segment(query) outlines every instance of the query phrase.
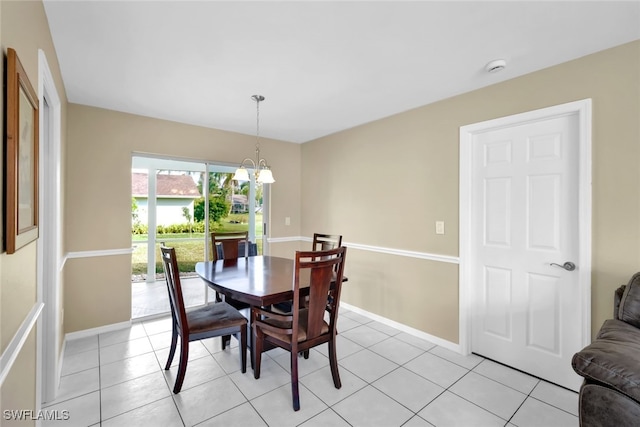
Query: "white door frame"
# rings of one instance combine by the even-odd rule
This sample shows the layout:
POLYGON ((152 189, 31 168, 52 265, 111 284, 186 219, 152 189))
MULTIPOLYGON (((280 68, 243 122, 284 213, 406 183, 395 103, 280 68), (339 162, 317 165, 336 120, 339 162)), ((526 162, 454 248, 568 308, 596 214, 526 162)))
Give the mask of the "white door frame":
POLYGON ((37 327, 36 407, 40 408, 42 402, 53 401, 58 388, 61 370, 61 362, 60 358, 61 346, 62 305, 60 292, 61 252, 60 246, 61 238, 61 180, 61 105, 53 77, 44 52, 38 50, 38 92, 40 109, 39 120, 39 207, 39 237, 37 241, 37 301, 44 303, 43 315, 39 317, 37 327), (44 109, 45 99, 49 108, 44 109))
POLYGON ((459 334, 460 352, 465 355, 471 353, 471 312, 473 303, 470 299, 472 292, 471 267, 475 254, 471 244, 472 228, 472 145, 475 135, 506 127, 510 127, 567 115, 578 114, 578 146, 579 157, 578 161, 579 187, 578 205, 579 215, 578 231, 579 243, 578 269, 580 294, 576 296, 581 302, 582 334, 581 341, 584 347, 591 341, 591 276, 592 168, 591 145, 591 98, 573 102, 460 127, 460 188, 459 213, 460 217, 459 242, 460 248, 459 261, 459 334))

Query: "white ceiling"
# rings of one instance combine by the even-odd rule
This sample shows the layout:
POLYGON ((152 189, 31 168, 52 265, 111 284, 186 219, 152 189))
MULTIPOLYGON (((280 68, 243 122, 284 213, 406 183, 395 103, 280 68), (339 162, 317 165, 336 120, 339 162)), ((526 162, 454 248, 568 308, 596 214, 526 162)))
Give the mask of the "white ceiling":
POLYGON ((257 1, 77 1, 45 0, 44 2, 68 97, 70 102, 249 134, 256 133, 256 106, 250 95, 261 94, 267 98, 260 105, 260 136, 300 143, 547 67, 640 38, 640 1, 553 1, 471 1, 386 1, 257 1), (491 74, 484 71, 485 64, 498 57, 507 60, 507 69, 491 74))

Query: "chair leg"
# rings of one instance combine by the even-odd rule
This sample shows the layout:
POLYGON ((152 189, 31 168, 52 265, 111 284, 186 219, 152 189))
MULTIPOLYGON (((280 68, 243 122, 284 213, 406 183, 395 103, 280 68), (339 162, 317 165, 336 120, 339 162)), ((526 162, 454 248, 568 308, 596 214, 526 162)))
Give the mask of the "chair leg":
POLYGON ((177 330, 174 323, 172 334, 172 338, 169 355, 164 369, 169 370, 175 354, 177 344, 177 340, 178 336, 177 330))
POLYGON ((291 359, 291 379, 292 393, 293 407, 294 411, 298 411, 300 408, 299 390, 298 377, 298 351, 291 351, 290 355, 291 359))
POLYGON ((256 327, 254 327, 253 347, 252 352, 253 350, 253 358, 255 359, 253 369, 254 367, 254 378, 259 380, 260 374, 261 360, 261 356, 263 345, 263 333, 256 327))
POLYGON ((253 328, 249 327, 248 330, 248 345, 249 353, 251 368, 253 370, 255 366, 255 338, 253 332, 253 328))
POLYGON ((242 373, 246 373, 246 363, 247 341, 247 329, 245 324, 241 329, 240 334, 239 347, 241 366, 242 373))
POLYGON ((308 349, 303 351, 303 355, 304 359, 309 359, 310 350, 308 349))
POLYGON ((341 382, 338 370, 338 363, 336 350, 336 346, 335 335, 328 343, 329 347, 329 356, 332 375, 335 387, 339 389, 341 386, 341 382))
POLYGON ((230 346, 231 335, 226 335, 221 337, 222 343, 222 350, 225 350, 227 346, 230 346))
POLYGON ((174 394, 178 394, 181 390, 185 376, 186 372, 189 350, 189 342, 182 337, 181 342, 181 346, 180 359, 178 371, 173 391, 174 394))

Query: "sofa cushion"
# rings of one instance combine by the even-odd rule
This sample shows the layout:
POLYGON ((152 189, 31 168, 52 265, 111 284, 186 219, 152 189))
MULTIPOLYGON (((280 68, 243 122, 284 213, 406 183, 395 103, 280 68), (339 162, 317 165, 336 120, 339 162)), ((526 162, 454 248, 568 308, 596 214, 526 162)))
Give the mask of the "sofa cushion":
POLYGON ((592 380, 607 385, 640 402, 640 330, 620 320, 608 319, 603 325, 594 341, 588 346, 573 356, 572 363, 573 369, 588 380, 592 380))
POLYGON ((640 329, 640 273, 635 273, 624 290, 619 306, 617 318, 634 326, 640 329))

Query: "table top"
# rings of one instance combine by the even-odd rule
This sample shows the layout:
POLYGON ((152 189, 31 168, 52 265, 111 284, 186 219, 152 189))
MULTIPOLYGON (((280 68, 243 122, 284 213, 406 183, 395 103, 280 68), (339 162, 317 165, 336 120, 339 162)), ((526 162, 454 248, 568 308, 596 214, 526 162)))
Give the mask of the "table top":
MULTIPOLYGON (((198 262, 195 267, 196 273, 214 289, 231 297, 236 300, 256 306, 264 306, 293 299, 293 277, 295 264, 293 259, 269 256, 254 256, 246 258, 242 257, 235 260, 222 260, 206 262, 198 262)), ((305 286, 301 277, 301 289, 305 286)))
MULTIPOLYGON (((212 288, 239 301, 255 306, 266 306, 292 300, 293 296, 293 282, 295 266, 295 261, 291 259, 271 256, 253 256, 247 258, 241 257, 236 260, 223 260, 204 262, 198 262, 195 267, 196 273, 212 288)), ((300 290, 303 295, 308 292, 309 269, 301 270, 300 281, 300 290)), ((343 282, 348 279, 344 276, 343 282)))

